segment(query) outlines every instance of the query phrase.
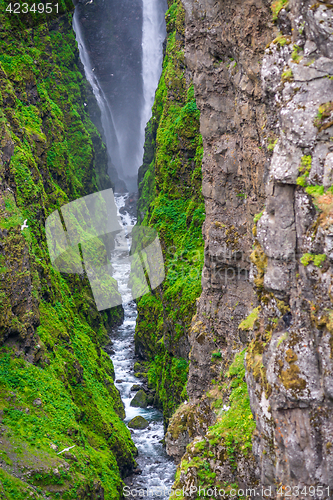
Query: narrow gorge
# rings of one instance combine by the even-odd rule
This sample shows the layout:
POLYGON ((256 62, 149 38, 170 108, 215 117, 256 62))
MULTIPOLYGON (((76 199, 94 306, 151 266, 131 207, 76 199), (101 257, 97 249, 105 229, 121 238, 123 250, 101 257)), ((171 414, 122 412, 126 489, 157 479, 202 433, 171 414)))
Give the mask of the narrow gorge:
MULTIPOLYGON (((333 1, 299 0, 80 0, 75 7, 67 0, 49 14, 15 15, 7 8, 9 1, 0 0, 0 111, 1 115, 0 180, 0 499, 78 499, 167 498, 171 489, 170 499, 333 499, 333 307, 332 302, 333 234, 333 1), (131 298, 130 264, 121 266, 114 255, 122 256, 130 246, 130 237, 109 239, 104 235, 93 238, 101 264, 112 268, 114 274, 105 281, 108 292, 117 299, 119 306, 98 310, 88 267, 81 273, 61 272, 51 262, 45 226, 49 216, 71 202, 113 188, 120 222, 125 230, 156 230, 163 255, 165 280, 149 292, 131 298), (148 420, 145 430, 129 428, 129 421, 137 415, 148 420), (138 391, 145 400, 141 409, 130 405, 138 391)), ((83 207, 84 231, 94 226, 93 217, 83 207)), ((59 214, 60 227, 66 229, 65 218, 59 214)), ((84 245, 77 248, 82 259, 84 245)))

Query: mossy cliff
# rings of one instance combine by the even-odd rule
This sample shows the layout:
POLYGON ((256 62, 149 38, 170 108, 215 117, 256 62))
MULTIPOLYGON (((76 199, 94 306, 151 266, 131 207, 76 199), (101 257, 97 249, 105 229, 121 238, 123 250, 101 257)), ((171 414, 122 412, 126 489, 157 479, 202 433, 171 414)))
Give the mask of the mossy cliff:
POLYGON ((151 121, 147 124, 144 161, 139 173, 139 195, 138 214, 140 223, 153 227, 158 231, 165 261, 166 278, 161 286, 138 301, 138 318, 135 336, 136 353, 146 361, 143 371, 148 378, 148 385, 155 394, 154 403, 162 408, 166 422, 182 400, 186 399, 186 385, 189 353, 188 332, 195 310, 196 300, 201 292, 201 275, 203 260, 203 242, 201 229, 205 216, 201 185, 202 140, 199 131, 199 113, 194 96, 193 86, 184 66, 184 11, 180 1, 170 2, 166 15, 167 27, 167 41, 162 74, 156 94, 151 121))
MULTIPOLYGON (((70 13, 31 28, 15 26, 13 19, 1 13, 0 68, 1 161, 0 166, 0 460, 0 496, 4 498, 68 498, 121 499, 122 477, 134 468, 136 451, 128 431, 122 421, 124 414, 123 406, 113 382, 113 365, 102 348, 108 341, 108 331, 122 319, 122 308, 99 313, 96 308, 86 276, 60 274, 50 264, 44 228, 46 218, 59 207, 85 195, 111 186, 107 173, 107 154, 99 134, 90 120, 86 103, 91 97, 91 91, 83 77, 70 13), (67 452, 57 455, 65 448, 72 448, 67 452)), ((4 1, 0 10, 4 13, 4 1)))

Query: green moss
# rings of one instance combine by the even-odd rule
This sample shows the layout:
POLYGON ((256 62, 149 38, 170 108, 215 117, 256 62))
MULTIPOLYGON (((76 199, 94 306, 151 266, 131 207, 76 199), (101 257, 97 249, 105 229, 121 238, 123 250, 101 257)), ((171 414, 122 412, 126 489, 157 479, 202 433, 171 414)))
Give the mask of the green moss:
POLYGON ((222 355, 221 351, 216 351, 212 353, 212 359, 221 359, 222 357, 222 355))
POLYGON ((255 224, 259 221, 262 216, 264 212, 264 208, 262 211, 262 212, 259 213, 255 215, 253 220, 255 224))
POLYGON ((299 168, 299 172, 301 175, 297 178, 296 182, 298 186, 299 185, 305 188, 308 184, 308 178, 311 170, 312 164, 312 159, 311 155, 306 155, 301 158, 301 165, 299 168))
POLYGON ((314 265, 318 267, 322 267, 323 263, 326 259, 326 255, 324 254, 316 254, 306 253, 301 257, 300 262, 305 266, 309 265, 312 261, 314 265))
MULTIPOLYGON (((280 35, 274 39, 272 43, 276 44, 282 47, 291 43, 291 41, 290 37, 282 36, 284 35, 280 35)), ((270 44, 271 43, 267 44, 267 48, 268 48, 270 44)))
POLYGON ((328 102, 324 103, 320 106, 319 107, 318 112, 316 117, 314 121, 314 126, 316 126, 319 130, 320 131, 324 130, 332 125, 333 102, 328 102))
POLYGON ((245 376, 244 358, 246 350, 236 355, 226 375, 226 386, 224 399, 227 403, 228 409, 224 409, 223 399, 216 400, 214 405, 217 415, 217 421, 208 431, 202 439, 194 444, 190 443, 177 471, 174 489, 184 486, 185 481, 191 480, 193 485, 203 488, 223 488, 228 493, 235 485, 221 482, 218 474, 211 469, 211 461, 230 465, 236 475, 239 471, 235 472, 240 462, 242 468, 247 459, 254 460, 251 455, 252 441, 252 436, 255 429, 255 424, 251 411, 245 376))
POLYGON ((295 44, 293 48, 293 53, 292 51, 291 57, 295 63, 299 63, 301 61, 302 57, 300 54, 300 51, 302 51, 301 47, 295 44))
POLYGON ((248 316, 248 317, 239 324, 238 328, 242 330, 250 330, 254 328, 255 323, 257 320, 259 316, 260 308, 260 306, 259 306, 253 310, 248 316))
POLYGON ((272 152, 274 149, 278 141, 278 139, 272 140, 274 139, 269 139, 269 143, 267 147, 268 151, 272 152))
MULTIPOLYGON (((214 426, 210 427, 209 434, 209 441, 211 445, 215 445, 223 440, 228 455, 232 462, 234 461, 235 453, 239 452, 245 455, 252 449, 252 435, 255 428, 255 424, 250 407, 250 403, 245 380, 245 371, 243 363, 242 369, 237 372, 232 381, 233 388, 229 399, 230 405, 230 409, 222 412, 222 415, 214 426)), ((241 362, 244 362, 244 353, 243 353, 241 362)))
POLYGON ((293 73, 291 69, 289 68, 282 73, 281 77, 282 81, 289 81, 289 82, 293 80, 293 73))
POLYGON ((314 198, 316 198, 323 195, 324 193, 324 186, 315 185, 313 186, 309 186, 305 189, 307 193, 308 194, 314 198))

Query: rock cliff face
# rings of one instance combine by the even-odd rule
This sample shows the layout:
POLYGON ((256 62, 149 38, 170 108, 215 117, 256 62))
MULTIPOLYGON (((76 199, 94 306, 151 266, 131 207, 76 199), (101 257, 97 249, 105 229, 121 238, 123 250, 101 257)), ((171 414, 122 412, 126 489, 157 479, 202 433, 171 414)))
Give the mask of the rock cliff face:
POLYGON ((97 311, 86 275, 63 275, 51 266, 45 235, 45 220, 51 213, 70 201, 111 186, 107 171, 107 159, 105 147, 97 130, 91 122, 85 105, 91 92, 81 73, 71 14, 66 14, 50 22, 41 23, 33 28, 23 25, 15 26, 15 17, 6 17, 4 9, 1 13, 0 68, 0 113, 1 117, 0 172, 0 484, 0 498, 63 498, 96 499, 121 497, 122 477, 134 467, 136 451, 128 430, 122 421, 124 410, 119 394, 113 383, 114 371, 109 357, 101 348, 109 341, 107 333, 122 319, 122 308, 117 308, 101 313, 97 311), (57 455, 68 446, 72 451, 57 455))
POLYGON ((203 228, 205 255, 201 295, 189 334, 190 362, 187 389, 189 402, 179 408, 169 424, 166 449, 177 459, 185 452, 178 470, 175 486, 187 488, 187 497, 197 498, 191 487, 218 486, 227 490, 237 484, 239 488, 267 486, 266 498, 278 498, 278 493, 297 495, 297 486, 303 491, 298 498, 330 498, 329 488, 333 488, 332 459, 332 303, 331 299, 332 267, 332 145, 333 119, 332 46, 333 6, 330 2, 292 1, 202 1, 182 0, 185 11, 185 61, 189 79, 193 79, 197 105, 201 112, 200 129, 203 138, 202 191, 205 200, 206 218, 203 228), (310 485, 320 489, 309 492, 310 485), (245 359, 246 374, 241 360, 245 359))

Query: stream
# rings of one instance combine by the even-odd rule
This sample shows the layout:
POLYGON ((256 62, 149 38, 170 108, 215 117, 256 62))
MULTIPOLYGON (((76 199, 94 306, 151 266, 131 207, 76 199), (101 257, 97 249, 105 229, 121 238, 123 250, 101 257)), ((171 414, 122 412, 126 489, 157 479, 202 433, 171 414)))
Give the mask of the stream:
MULTIPOLYGON (((163 417, 160 411, 152 407, 148 407, 144 409, 131 407, 130 403, 135 394, 130 388, 135 384, 141 384, 140 380, 134 376, 134 338, 137 310, 135 301, 130 301, 131 293, 127 283, 130 272, 130 263, 120 265, 121 257, 128 255, 128 250, 130 243, 130 236, 126 239, 120 235, 116 240, 115 248, 112 253, 111 260, 114 272, 113 277, 118 281, 118 288, 123 300, 124 318, 122 325, 116 328, 112 334, 113 349, 115 353, 111 357, 114 365, 116 386, 119 390, 126 411, 125 424, 136 416, 141 415, 150 423, 149 427, 143 430, 131 430, 133 440, 138 450, 137 464, 141 474, 134 474, 124 480, 128 488, 125 492, 131 490, 133 494, 126 495, 127 498, 146 497, 153 499, 169 498, 168 492, 174 481, 176 467, 174 463, 167 455, 163 445, 160 441, 164 438, 163 417), (161 490, 166 490, 163 496, 161 490)), ((115 194, 115 200, 123 228, 136 224, 136 218, 124 210, 119 211, 124 206, 129 194, 115 194)))
MULTIPOLYGON (((149 427, 143 430, 131 430, 133 440, 138 450, 136 473, 125 479, 127 489, 123 491, 127 498, 148 497, 152 499, 168 499, 170 490, 174 481, 176 466, 166 453, 162 441, 164 437, 163 415, 160 411, 152 407, 143 409, 131 407, 130 403, 137 392, 131 390, 133 385, 143 385, 134 375, 134 337, 137 314, 136 303, 132 300, 131 291, 127 284, 130 273, 130 265, 128 258, 131 241, 130 234, 125 238, 123 230, 116 238, 115 247, 111 255, 113 276, 117 281, 124 308, 124 322, 112 332, 113 353, 112 358, 115 372, 115 384, 120 393, 126 411, 125 425, 134 417, 141 415, 149 422, 149 427)), ((155 92, 162 69, 163 43, 166 33, 164 14, 167 8, 167 0, 142 0, 143 13, 142 40, 140 40, 142 51, 143 106, 141 110, 141 127, 137 132, 140 136, 140 149, 132 166, 123 161, 121 152, 125 143, 122 139, 125 132, 117 127, 112 107, 94 70, 93 63, 81 27, 77 9, 75 11, 73 19, 73 28, 75 32, 81 61, 84 67, 86 78, 90 84, 101 112, 101 123, 110 162, 115 165, 120 179, 125 179, 131 168, 137 170, 142 162, 145 126, 151 115, 155 92)), ((115 200, 118 210, 119 219, 125 230, 136 223, 136 217, 126 209, 126 202, 131 194, 115 194, 115 200)), ((108 85, 113 85, 111 79, 108 85)))

